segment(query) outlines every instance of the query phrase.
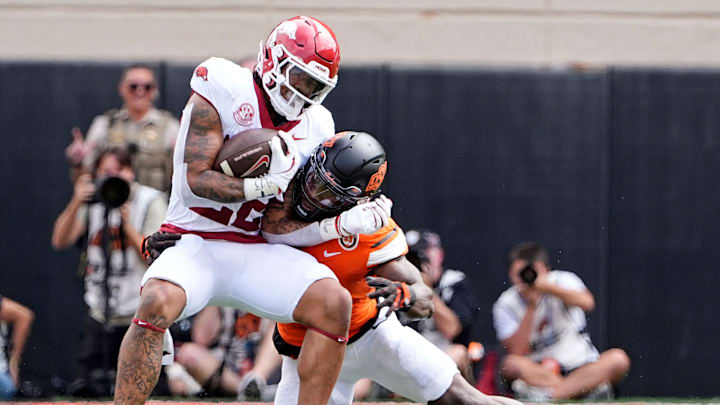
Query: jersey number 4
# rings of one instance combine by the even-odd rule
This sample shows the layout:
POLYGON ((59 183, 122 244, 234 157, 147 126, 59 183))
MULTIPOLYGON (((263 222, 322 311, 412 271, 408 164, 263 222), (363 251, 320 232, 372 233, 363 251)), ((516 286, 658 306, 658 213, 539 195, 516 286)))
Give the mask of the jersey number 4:
POLYGON ((252 200, 244 203, 239 207, 235 220, 230 224, 233 212, 232 210, 224 206, 220 209, 197 207, 189 208, 193 211, 202 216, 226 226, 232 226, 243 230, 247 232, 254 232, 259 230, 261 217, 259 216, 250 221, 246 220, 253 210, 261 214, 267 205, 259 200, 252 200))

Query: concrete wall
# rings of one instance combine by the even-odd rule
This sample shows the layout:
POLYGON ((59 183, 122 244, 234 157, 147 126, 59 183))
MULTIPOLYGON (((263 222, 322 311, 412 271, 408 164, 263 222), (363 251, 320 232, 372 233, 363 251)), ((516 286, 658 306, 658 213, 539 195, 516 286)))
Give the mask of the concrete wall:
POLYGON ((155 0, 0 0, 0 59, 32 60, 163 60, 195 62, 213 54, 237 59, 256 54, 258 43, 280 19, 297 14, 314 15, 334 27, 341 43, 344 62, 349 64, 404 63, 563 66, 570 64, 720 67, 720 1, 708 0, 414 0, 302 0, 155 0))

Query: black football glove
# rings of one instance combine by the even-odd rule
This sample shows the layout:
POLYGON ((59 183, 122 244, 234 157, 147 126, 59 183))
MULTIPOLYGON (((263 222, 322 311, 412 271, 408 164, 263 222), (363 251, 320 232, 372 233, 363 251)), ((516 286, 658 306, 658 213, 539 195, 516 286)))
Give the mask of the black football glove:
POLYGON ((161 232, 158 231, 144 238, 142 244, 142 251, 143 257, 148 265, 151 265, 153 261, 157 259, 164 250, 175 245, 177 241, 181 238, 180 234, 161 232))
POLYGON ((405 282, 396 282, 380 277, 374 277, 368 276, 366 280, 369 286, 376 289, 367 295, 369 298, 374 299, 382 297, 382 302, 378 301, 377 308, 379 310, 383 307, 389 307, 388 316, 394 311, 404 311, 410 309, 413 305, 415 301, 415 297, 409 287, 405 282))

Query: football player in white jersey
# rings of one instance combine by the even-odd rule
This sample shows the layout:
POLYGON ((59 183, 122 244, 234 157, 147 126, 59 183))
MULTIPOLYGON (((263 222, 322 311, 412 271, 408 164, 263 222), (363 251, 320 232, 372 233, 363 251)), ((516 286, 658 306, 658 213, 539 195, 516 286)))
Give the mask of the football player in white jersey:
MULTIPOLYGON (((305 223, 332 216, 377 194, 386 174, 387 164, 384 148, 369 134, 347 130, 317 148, 288 189, 283 202, 274 201, 269 205, 262 222, 263 233, 269 242, 298 245, 331 268, 352 295, 353 305, 348 347, 340 374, 328 405, 350 405, 353 401, 353 387, 360 378, 369 378, 415 402, 442 405, 522 405, 513 399, 483 395, 464 379, 452 359, 411 328, 402 326, 393 312, 397 310, 417 318, 426 318, 433 313, 432 290, 423 282, 420 272, 404 256, 409 250, 402 230, 391 218, 387 225, 372 235, 357 235, 347 238, 318 242, 302 235, 305 223)), ((278 323, 273 340, 278 351, 283 355, 282 375, 274 401, 275 405, 290 405, 298 402, 298 355, 308 328, 298 324, 278 323)), ((263 352, 256 354, 256 361, 267 366, 273 353, 263 352)), ((150 236, 147 244, 155 246, 166 237, 157 233, 150 236)))
MULTIPOLYGON (((340 285, 332 271, 308 254, 285 245, 268 245, 260 235, 260 221, 268 201, 274 197, 281 198, 291 179, 316 147, 334 135, 332 115, 320 104, 337 82, 339 47, 331 28, 314 18, 299 16, 284 21, 274 28, 261 48, 254 72, 223 59, 211 58, 200 64, 191 78, 192 94, 184 110, 175 150, 172 192, 166 221, 160 230, 182 235, 176 246, 169 249, 153 263, 142 280, 141 302, 120 349, 115 396, 115 403, 144 403, 157 380, 161 365, 163 333, 175 320, 193 315, 207 305, 231 306, 280 322, 297 322, 308 326, 310 331, 304 341, 298 367, 300 382, 298 402, 302 404, 326 404, 342 364, 350 319, 351 297, 340 285), (248 129, 261 127, 280 130, 271 142, 272 156, 267 175, 256 178, 233 178, 212 169, 215 158, 225 139, 248 129), (288 153, 283 153, 280 137, 287 144, 288 153)), ((336 217, 309 224, 303 232, 322 240, 374 232, 387 224, 391 203, 383 198, 354 207, 336 217)))

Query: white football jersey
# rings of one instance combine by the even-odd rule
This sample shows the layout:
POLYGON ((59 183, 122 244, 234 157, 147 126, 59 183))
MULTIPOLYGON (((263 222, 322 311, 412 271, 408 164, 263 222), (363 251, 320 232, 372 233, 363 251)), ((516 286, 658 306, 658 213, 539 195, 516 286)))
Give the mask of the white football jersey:
MULTIPOLYGON (((586 317, 584 311, 578 307, 568 307, 557 297, 546 293, 540 300, 537 306, 534 318, 530 340, 531 350, 530 358, 536 361, 540 361, 546 357, 551 357, 558 361, 565 369, 571 370, 591 361, 597 360, 598 352, 591 342, 586 330, 586 317)), ((499 341, 506 340, 516 332, 526 311, 526 304, 514 286, 502 293, 493 307, 494 324, 499 341)), ((582 291, 586 290, 584 283, 574 273, 556 270, 548 273, 548 281, 564 288, 582 291)))
MULTIPOLYGON (((328 109, 318 105, 308 108, 299 120, 286 123, 279 127, 273 126, 268 109, 263 97, 264 90, 254 82, 252 71, 222 58, 210 58, 196 67, 190 82, 193 92, 203 97, 215 107, 221 119, 223 133, 226 139, 237 135, 242 137, 242 131, 255 128, 266 128, 282 130, 290 134, 295 139, 300 159, 298 169, 304 165, 313 150, 326 139, 334 135, 334 122, 328 109)), ((187 166, 184 162, 184 151, 193 105, 189 105, 184 109, 174 154, 174 169, 170 202, 166 222, 161 229, 166 231, 197 234, 208 239, 223 239, 231 241, 251 243, 264 241, 260 235, 260 220, 270 197, 238 203, 222 203, 194 195, 187 182, 187 166)))

